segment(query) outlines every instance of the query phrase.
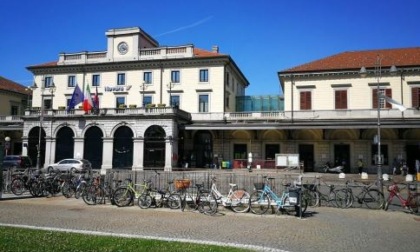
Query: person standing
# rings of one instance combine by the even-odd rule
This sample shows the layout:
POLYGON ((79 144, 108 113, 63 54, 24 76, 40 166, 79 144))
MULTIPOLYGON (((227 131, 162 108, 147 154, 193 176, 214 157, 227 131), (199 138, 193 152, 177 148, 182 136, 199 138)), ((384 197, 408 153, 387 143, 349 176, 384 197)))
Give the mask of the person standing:
POLYGON ((364 165, 364 164, 362 159, 359 159, 358 162, 358 169, 360 175, 363 171, 364 165))

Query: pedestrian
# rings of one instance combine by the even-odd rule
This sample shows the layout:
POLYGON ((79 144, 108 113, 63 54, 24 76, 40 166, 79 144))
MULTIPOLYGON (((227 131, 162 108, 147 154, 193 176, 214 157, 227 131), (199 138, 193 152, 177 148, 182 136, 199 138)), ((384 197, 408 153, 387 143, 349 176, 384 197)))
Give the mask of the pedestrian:
POLYGON ((396 174, 400 172, 398 171, 396 170, 399 170, 400 166, 399 167, 399 163, 397 159, 398 158, 394 158, 392 166, 393 168, 393 175, 398 175, 396 174))
POLYGON ((403 160, 402 163, 401 172, 402 170, 402 175, 405 176, 408 174, 408 168, 405 160, 403 160))
POLYGON ((363 172, 364 164, 362 159, 359 159, 358 162, 358 167, 359 175, 363 172))
POLYGON ((417 158, 415 161, 415 165, 416 173, 420 173, 420 162, 417 158))

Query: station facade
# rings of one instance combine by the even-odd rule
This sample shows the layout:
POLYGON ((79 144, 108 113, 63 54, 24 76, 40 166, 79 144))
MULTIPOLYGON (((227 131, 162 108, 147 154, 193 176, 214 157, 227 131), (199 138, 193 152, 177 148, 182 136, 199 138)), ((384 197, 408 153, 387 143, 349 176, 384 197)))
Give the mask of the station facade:
POLYGON ((277 72, 283 93, 282 106, 284 110, 264 108, 260 111, 250 110, 238 110, 238 102, 244 95, 249 82, 231 56, 220 53, 217 46, 207 50, 197 48, 193 45, 171 46, 160 46, 157 41, 139 27, 106 30, 107 50, 95 52, 61 53, 58 60, 27 67, 34 74, 33 104, 23 118, 24 122, 22 143, 24 152, 36 160, 39 150, 42 166, 67 158, 86 158, 98 169, 124 168, 133 170, 152 169, 163 169, 167 171, 180 167, 208 168, 213 167, 234 168, 247 168, 249 153, 253 158, 252 167, 275 168, 275 154, 298 153, 306 171, 319 171, 327 161, 343 163, 347 172, 357 172, 356 161, 361 158, 369 169, 374 169, 378 144, 373 141, 378 132, 378 113, 377 90, 401 103, 408 109, 402 112, 386 103, 384 99, 379 100, 381 144, 381 152, 384 169, 389 169, 393 158, 403 159, 413 163, 420 153, 420 114, 419 110, 420 66, 420 48, 394 49, 370 51, 345 52, 289 69, 277 72), (99 98, 99 108, 86 111, 79 105, 71 109, 67 109, 77 86, 84 92, 89 88, 92 100, 99 98), (386 68, 396 65, 399 73, 392 75, 386 68), (359 72, 364 66, 369 75, 363 78, 359 72))

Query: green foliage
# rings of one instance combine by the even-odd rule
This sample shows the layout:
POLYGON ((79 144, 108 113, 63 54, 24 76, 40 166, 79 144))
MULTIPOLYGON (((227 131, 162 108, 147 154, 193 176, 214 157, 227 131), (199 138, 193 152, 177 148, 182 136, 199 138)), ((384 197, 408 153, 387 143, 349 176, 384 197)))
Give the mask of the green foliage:
POLYGON ((151 240, 131 238, 125 238, 109 236, 100 236, 81 234, 52 231, 46 231, 8 227, 0 227, 0 251, 6 252, 27 251, 41 251, 45 252, 68 251, 76 252, 99 251, 103 252, 136 251, 180 251, 184 252, 193 251, 202 251, 227 252, 246 251, 248 250, 211 245, 204 245, 188 243, 151 240))

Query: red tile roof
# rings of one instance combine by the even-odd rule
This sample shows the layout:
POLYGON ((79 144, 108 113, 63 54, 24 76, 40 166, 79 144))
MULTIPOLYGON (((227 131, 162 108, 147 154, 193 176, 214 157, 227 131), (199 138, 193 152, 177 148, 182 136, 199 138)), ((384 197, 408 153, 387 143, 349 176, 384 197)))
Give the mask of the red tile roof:
POLYGON ((225 54, 216 53, 218 52, 207 51, 202 49, 196 48, 194 48, 194 56, 199 57, 203 57, 220 56, 225 54))
POLYGON ((412 48, 389 49, 358 51, 350 51, 341 53, 317 60, 281 71, 279 73, 306 72, 333 71, 350 70, 358 70, 363 66, 367 68, 374 68, 378 55, 381 60, 381 67, 389 67, 393 65, 397 67, 401 67, 420 66, 420 47, 414 47, 412 48))
POLYGON ((0 77, 0 90, 4 90, 17 93, 28 95, 32 94, 32 92, 29 88, 27 91, 27 87, 5 78, 1 76, 0 77))

